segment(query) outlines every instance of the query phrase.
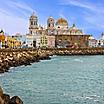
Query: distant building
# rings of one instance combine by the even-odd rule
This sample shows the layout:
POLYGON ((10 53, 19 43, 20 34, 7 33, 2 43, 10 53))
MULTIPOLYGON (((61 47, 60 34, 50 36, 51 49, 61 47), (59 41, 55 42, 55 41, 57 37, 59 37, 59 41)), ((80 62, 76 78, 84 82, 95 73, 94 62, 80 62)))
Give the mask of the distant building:
POLYGON ((88 47, 89 45, 89 39, 90 35, 87 35, 82 32, 82 30, 78 29, 74 23, 70 28, 66 19, 60 18, 55 22, 57 23, 53 22, 55 21, 53 17, 49 17, 47 21, 47 33, 48 35, 52 35, 55 36, 55 46, 60 48, 71 47, 88 47))
POLYGON ((40 41, 40 47, 46 47, 51 48, 55 47, 55 36, 42 35, 40 41))
POLYGON ((58 47, 62 48, 69 47, 88 47, 89 45, 89 39, 90 35, 86 35, 81 31, 83 30, 78 29, 74 23, 73 25, 69 27, 68 21, 66 19, 62 18, 59 18, 55 23, 55 19, 52 16, 47 19, 47 28, 44 28, 38 24, 38 18, 34 13, 30 16, 29 21, 29 33, 30 34, 26 35, 26 43, 27 43, 29 47, 58 47))
POLYGON ((21 46, 21 42, 16 39, 16 38, 12 36, 8 36, 6 37, 7 39, 7 44, 8 48, 20 48, 21 46))
POLYGON ((97 40, 97 47, 104 47, 104 33, 102 33, 101 36, 101 38, 97 40))
POLYGON ((15 33, 17 34, 13 36, 15 38, 19 41, 21 41, 21 43, 26 42, 26 35, 23 35, 19 33, 15 33))
POLYGON ((37 33, 38 27, 38 18, 35 14, 34 12, 30 17, 29 22, 29 34, 33 35, 37 33))
POLYGON ((89 47, 97 47, 97 41, 94 37, 90 36, 89 39, 89 47))

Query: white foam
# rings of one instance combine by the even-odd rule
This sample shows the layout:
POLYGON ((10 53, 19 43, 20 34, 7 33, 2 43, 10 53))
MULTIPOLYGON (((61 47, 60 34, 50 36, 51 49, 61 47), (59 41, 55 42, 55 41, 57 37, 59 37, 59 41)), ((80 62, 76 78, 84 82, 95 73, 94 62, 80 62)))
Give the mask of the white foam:
POLYGON ((74 61, 79 62, 81 62, 82 64, 83 60, 79 59, 74 59, 74 61))

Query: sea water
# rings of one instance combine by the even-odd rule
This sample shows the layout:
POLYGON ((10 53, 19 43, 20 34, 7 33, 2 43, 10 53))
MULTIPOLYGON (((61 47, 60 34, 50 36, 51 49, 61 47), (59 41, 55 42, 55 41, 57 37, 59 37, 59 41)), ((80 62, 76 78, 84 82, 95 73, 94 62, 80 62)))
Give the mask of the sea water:
POLYGON ((41 62, 35 63, 29 66, 22 66, 14 68, 10 68, 12 69, 7 73, 1 74, 0 77, 0 85, 3 87, 4 91, 12 96, 17 95, 23 100, 24 104, 104 104, 104 57, 103 55, 101 56, 53 56, 51 60, 42 60, 41 62))

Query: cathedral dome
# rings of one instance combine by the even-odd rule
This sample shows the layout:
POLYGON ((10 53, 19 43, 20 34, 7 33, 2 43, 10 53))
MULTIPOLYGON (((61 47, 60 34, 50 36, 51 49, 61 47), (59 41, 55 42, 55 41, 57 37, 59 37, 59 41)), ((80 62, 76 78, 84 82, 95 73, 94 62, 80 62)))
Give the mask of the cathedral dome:
POLYGON ((49 18, 50 19, 54 19, 51 15, 49 18))
POLYGON ((50 22, 54 22, 54 18, 51 16, 50 16, 47 21, 50 22))
POLYGON ((56 23, 56 25, 67 26, 68 26, 68 24, 67 20, 63 19, 64 18, 59 18, 56 23))

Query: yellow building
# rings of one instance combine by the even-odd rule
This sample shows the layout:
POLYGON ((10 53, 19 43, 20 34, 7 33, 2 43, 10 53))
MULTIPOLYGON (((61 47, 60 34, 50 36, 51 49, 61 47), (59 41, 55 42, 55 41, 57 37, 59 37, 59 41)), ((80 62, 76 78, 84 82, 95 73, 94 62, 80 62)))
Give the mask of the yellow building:
POLYGON ((5 36, 3 30, 1 30, 0 33, 0 48, 5 48, 5 36))
POLYGON ((16 39, 10 36, 7 36, 7 42, 8 48, 20 48, 21 46, 21 42, 16 40, 16 39))

